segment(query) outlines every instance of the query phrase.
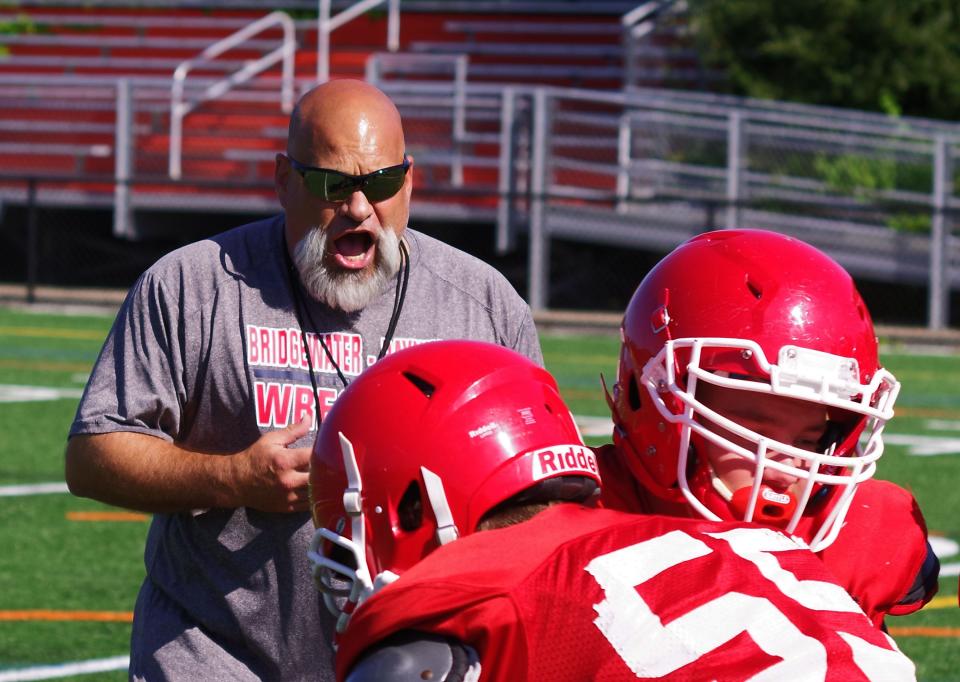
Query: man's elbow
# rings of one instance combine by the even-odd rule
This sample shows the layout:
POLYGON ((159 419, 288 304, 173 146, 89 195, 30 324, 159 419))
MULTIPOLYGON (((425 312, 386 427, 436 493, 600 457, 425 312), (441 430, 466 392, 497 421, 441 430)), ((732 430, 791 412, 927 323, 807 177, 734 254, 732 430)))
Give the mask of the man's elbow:
POLYGON ((92 449, 89 436, 75 436, 68 440, 65 453, 65 467, 64 471, 65 481, 71 494, 81 497, 94 497, 94 491, 91 485, 92 477, 91 472, 92 466, 92 449))

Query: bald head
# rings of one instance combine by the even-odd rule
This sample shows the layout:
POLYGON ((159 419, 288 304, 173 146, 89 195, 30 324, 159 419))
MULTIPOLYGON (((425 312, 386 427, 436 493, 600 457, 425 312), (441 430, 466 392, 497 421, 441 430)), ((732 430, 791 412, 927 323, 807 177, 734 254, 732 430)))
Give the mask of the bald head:
POLYGON ((307 165, 324 165, 352 174, 364 172, 352 166, 358 158, 375 158, 383 159, 383 166, 397 164, 402 161, 405 148, 401 119, 395 105, 382 91, 363 81, 342 79, 324 83, 307 92, 299 101, 291 117, 287 147, 288 154, 307 165))

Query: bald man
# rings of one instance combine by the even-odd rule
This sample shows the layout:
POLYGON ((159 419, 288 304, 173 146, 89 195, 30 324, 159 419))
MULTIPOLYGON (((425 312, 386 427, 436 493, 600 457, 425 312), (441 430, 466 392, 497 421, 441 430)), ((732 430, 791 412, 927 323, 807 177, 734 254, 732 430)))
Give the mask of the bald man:
POLYGON ((323 680, 332 673, 328 652, 321 647, 320 607, 305 557, 311 534, 307 487, 309 455, 317 425, 347 384, 362 371, 392 350, 435 339, 466 338, 501 344, 543 362, 529 308, 501 275, 488 265, 407 227, 413 180, 413 159, 406 153, 400 116, 388 96, 362 81, 336 80, 316 87, 301 98, 291 118, 286 152, 276 156, 275 185, 283 213, 171 252, 148 269, 132 287, 98 358, 71 428, 66 451, 66 480, 74 494, 154 514, 145 549, 146 577, 136 602, 131 643, 131 679, 323 680))

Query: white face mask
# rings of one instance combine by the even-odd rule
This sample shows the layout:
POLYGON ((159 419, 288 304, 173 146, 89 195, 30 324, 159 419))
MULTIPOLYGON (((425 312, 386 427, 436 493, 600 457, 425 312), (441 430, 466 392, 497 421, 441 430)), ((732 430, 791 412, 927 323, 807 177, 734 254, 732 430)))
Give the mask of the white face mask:
MULTIPOLYGON (((706 519, 721 520, 692 490, 687 475, 687 462, 692 435, 696 434, 730 452, 738 454, 753 466, 753 483, 742 520, 751 521, 764 490, 762 483, 765 469, 781 472, 803 482, 797 502, 785 527, 786 532, 794 533, 816 485, 836 486, 842 491, 830 514, 818 527, 808 544, 815 551, 824 549, 836 539, 857 485, 872 476, 883 450, 882 432, 886 423, 893 415, 893 408, 900 386, 892 374, 882 369, 878 370, 868 385, 860 385, 854 360, 794 346, 783 346, 775 364, 769 362, 759 344, 749 339, 704 338, 672 338, 643 368, 641 381, 653 405, 666 422, 681 425, 677 464, 678 486, 692 508, 706 519), (813 402, 862 416, 866 419, 861 445, 857 444, 851 452, 835 454, 833 446, 824 452, 816 452, 772 440, 714 411, 697 397, 698 382, 764 395, 780 396, 813 402), (769 382, 735 378, 724 372, 712 372, 701 366, 702 353, 729 348, 753 358, 769 382), (790 458, 787 463, 766 457, 769 450, 790 458), (737 443, 714 431, 716 427, 738 438, 737 443), (687 361, 678 360, 678 351, 689 357, 687 361)), ((737 494, 714 480, 712 485, 728 503, 737 494)))
POLYGON ((293 260, 304 287, 313 298, 332 307, 349 313, 361 310, 383 291, 387 283, 398 272, 401 262, 398 236, 392 229, 383 228, 377 237, 376 255, 373 269, 355 271, 330 268, 325 259, 329 235, 323 230, 313 226, 295 247, 293 260))

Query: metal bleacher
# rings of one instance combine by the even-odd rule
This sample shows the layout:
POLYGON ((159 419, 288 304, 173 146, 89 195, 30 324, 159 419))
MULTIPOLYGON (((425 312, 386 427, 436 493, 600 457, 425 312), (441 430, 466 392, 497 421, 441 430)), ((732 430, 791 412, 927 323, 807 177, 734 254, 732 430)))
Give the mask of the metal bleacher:
MULTIPOLYGON (((960 285, 960 246, 952 235, 951 213, 959 209, 951 161, 960 149, 960 125, 714 95, 705 89, 719 77, 698 64, 682 21, 684 2, 468 1, 404 0, 399 50, 387 50, 389 28, 384 14, 365 14, 331 36, 330 71, 333 76, 366 77, 393 97, 402 114, 418 183, 411 218, 494 224, 498 250, 509 251, 523 238, 528 247, 529 302, 537 310, 548 306, 550 241, 557 239, 666 251, 690 235, 717 227, 751 226, 789 232, 823 248, 857 276, 930 287, 929 325, 943 327, 950 290, 960 285)), ((211 44, 281 6, 296 15, 295 92, 315 83, 318 67, 316 2, 224 2, 201 9, 156 0, 136 9, 116 0, 88 9, 79 1, 58 4, 21 2, 17 9, 0 8, 0 21, 23 22, 35 30, 0 35, 0 164, 0 201, 13 205, 31 199, 43 205, 114 207, 116 234, 136 238, 145 234, 138 218, 151 211, 270 213, 277 208, 271 184, 274 154, 283 149, 288 115, 281 105, 281 70, 276 65, 212 101, 201 101, 183 120, 182 175, 170 179, 171 88, 174 69, 211 44)), ((281 32, 271 29, 193 70, 184 84, 187 99, 274 48, 281 32)))
MULTIPOLYGON (((26 175, 38 180, 34 199, 42 205, 104 206, 123 201, 114 226, 118 235, 142 236, 136 216, 145 211, 174 208, 191 211, 267 211, 275 208, 271 185, 273 153, 282 149, 288 113, 278 104, 279 68, 273 68, 195 109, 184 118, 182 176, 174 183, 169 178, 171 79, 176 68, 222 38, 278 7, 294 12, 296 31, 295 87, 298 93, 314 83, 318 60, 316 28, 316 3, 301 0, 255 3, 239 0, 195 5, 159 0, 133 5, 118 0, 90 5, 68 0, 56 3, 29 1, 0 10, 0 22, 21 29, 0 34, 0 159, 3 165, 0 199, 10 204, 24 202, 30 191, 23 179, 26 175), (225 178, 234 180, 229 187, 215 186, 225 178), (109 187, 111 181, 126 182, 126 188, 109 187), (128 168, 121 168, 121 155, 127 157, 128 168)), ((620 68, 613 63, 596 64, 574 51, 557 61, 556 37, 517 43, 516 31, 530 29, 536 21, 561 27, 561 40, 589 14, 594 28, 585 30, 606 42, 595 47, 615 57, 620 50, 618 17, 631 2, 422 2, 404 0, 404 52, 445 55, 453 48, 472 57, 470 79, 501 85, 529 81, 564 85, 619 86, 620 68), (490 41, 471 45, 466 36, 492 28, 506 48, 487 63, 490 41)), ((418 153, 418 170, 441 194, 444 188, 463 193, 463 174, 449 175, 450 162, 439 149, 449 148, 451 97, 428 93, 429 105, 404 106, 411 148, 418 153)), ((371 54, 384 50, 384 17, 365 14, 331 37, 331 75, 362 77, 371 54)), ((194 69, 185 84, 187 98, 264 54, 275 44, 278 31, 267 32, 194 69)), ((475 188, 496 188, 498 112, 469 107, 470 123, 494 131, 484 150, 465 153, 467 182, 480 182, 475 188)), ((489 220, 493 203, 473 198, 462 201, 441 199, 421 203, 427 213, 441 216, 447 203, 452 217, 489 220)), ((350 3, 334 3, 342 12, 350 3)))

